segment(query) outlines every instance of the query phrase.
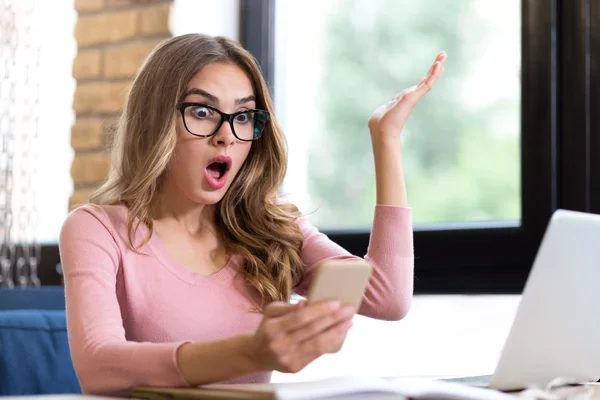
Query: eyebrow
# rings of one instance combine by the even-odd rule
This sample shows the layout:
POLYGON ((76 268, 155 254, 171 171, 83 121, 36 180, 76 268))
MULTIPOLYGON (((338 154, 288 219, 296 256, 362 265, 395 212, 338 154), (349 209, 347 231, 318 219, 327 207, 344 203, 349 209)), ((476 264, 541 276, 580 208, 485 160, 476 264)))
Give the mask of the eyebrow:
MULTIPOLYGON (((190 95, 199 95, 204 97, 216 104, 219 104, 219 99, 215 96, 204 90, 197 88, 192 88, 185 93, 184 98, 190 95)), ((235 99, 235 105, 239 105, 254 101, 256 101, 255 95, 250 95, 239 99, 235 99)))

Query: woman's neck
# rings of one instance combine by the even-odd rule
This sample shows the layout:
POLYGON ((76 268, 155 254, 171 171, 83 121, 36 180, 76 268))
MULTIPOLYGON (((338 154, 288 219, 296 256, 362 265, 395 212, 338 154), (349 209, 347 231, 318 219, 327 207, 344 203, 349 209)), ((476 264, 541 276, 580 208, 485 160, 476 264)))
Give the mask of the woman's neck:
POLYGON ((182 196, 176 196, 174 191, 164 191, 159 197, 153 208, 153 219, 167 225, 174 226, 178 226, 193 236, 197 236, 209 233, 216 234, 216 226, 215 221, 216 205, 192 203, 182 196))

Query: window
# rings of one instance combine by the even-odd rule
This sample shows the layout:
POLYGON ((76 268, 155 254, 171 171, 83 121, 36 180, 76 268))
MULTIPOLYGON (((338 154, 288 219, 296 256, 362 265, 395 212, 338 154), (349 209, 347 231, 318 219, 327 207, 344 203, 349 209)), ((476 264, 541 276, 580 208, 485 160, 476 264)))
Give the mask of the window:
POLYGON ((336 195, 348 189, 342 200, 374 190, 354 186, 354 178, 369 182, 372 162, 359 157, 331 156, 326 141, 311 149, 311 142, 352 131, 353 143, 338 142, 365 155, 370 148, 365 123, 375 106, 420 77, 435 52, 444 48, 458 65, 453 68, 449 58, 444 77, 412 114, 405 129, 403 152, 410 201, 415 216, 415 291, 419 294, 441 294, 445 296, 415 296, 411 313, 400 322, 380 322, 358 316, 341 353, 318 359, 297 375, 273 374, 274 382, 319 379, 330 375, 421 376, 444 376, 492 374, 519 302, 520 294, 548 220, 556 207, 600 213, 600 160, 600 131, 598 124, 599 86, 594 80, 598 66, 600 4, 549 0, 506 1, 500 6, 494 0, 434 1, 410 2, 401 0, 352 1, 306 1, 300 4, 271 0, 243 1, 244 45, 256 55, 274 92, 278 116, 290 140, 290 173, 285 189, 300 193, 296 200, 311 216, 312 220, 334 240, 356 255, 363 255, 368 245, 370 217, 360 212, 373 198, 361 198, 353 205, 356 215, 336 195), (314 181, 320 180, 314 168, 337 172, 335 184, 319 193, 314 181), (452 130, 454 143, 430 143, 446 130, 452 130), (427 170, 428 157, 433 158, 432 164, 446 162, 443 168, 427 170), (310 109, 310 114, 297 114, 299 101, 310 109), (449 293, 475 293, 487 296, 453 296, 449 293), (415 63, 397 71, 389 65, 415 63), (348 166, 356 168, 350 178, 344 178, 348 166), (342 208, 331 218, 332 203, 342 208), (459 106, 445 100, 454 94, 459 106), (449 125, 437 125, 440 114, 449 125), (320 145, 328 154, 316 157, 320 145), (322 112, 328 104, 335 113, 322 112), (456 92, 474 95, 461 97, 456 92))
MULTIPOLYGON (((491 84, 485 100, 503 98, 502 118, 491 118, 487 111, 466 121, 479 124, 498 124, 493 130, 481 129, 481 137, 466 147, 474 158, 469 164, 447 164, 464 168, 462 179, 482 187, 464 207, 459 198, 430 195, 429 186, 442 191, 430 181, 414 181, 420 173, 417 140, 437 139, 442 128, 426 130, 418 125, 443 101, 451 75, 447 68, 443 79, 414 112, 405 129, 404 158, 414 157, 411 165, 405 160, 406 174, 414 179, 409 188, 409 199, 415 213, 416 293, 520 292, 550 215, 557 207, 600 213, 600 158, 592 156, 600 153, 600 130, 598 124, 600 100, 596 76, 598 65, 599 6, 593 2, 565 2, 553 0, 521 0, 519 7, 511 0, 487 26, 481 27, 496 2, 489 0, 468 0, 458 5, 448 1, 438 3, 455 11, 445 24, 457 23, 460 15, 471 15, 472 19, 457 29, 462 32, 473 23, 488 37, 505 32, 489 45, 513 61, 499 60, 507 68, 501 76, 507 87, 500 88, 489 80, 476 80, 469 74, 465 88, 491 84), (477 196, 491 196, 497 190, 511 206, 490 207, 477 196), (510 163, 504 175, 497 175, 492 161, 510 163), (454 215, 439 215, 438 207, 451 209, 444 204, 454 205, 454 215), (489 170, 493 189, 488 192, 488 181, 476 179, 489 170), (506 139, 502 151, 491 145, 506 139), (421 211, 425 201, 435 213, 421 211), (503 186, 513 193, 500 191, 503 186)), ((51 191, 45 186, 41 215, 47 227, 56 227, 55 220, 63 220, 70 191, 69 165, 72 152, 68 143, 71 116, 72 77, 66 76, 76 49, 71 30, 76 15, 68 1, 62 8, 52 7, 52 12, 63 13, 70 22, 44 35, 47 41, 65 44, 65 57, 44 58, 55 65, 56 76, 44 82, 53 87, 43 96, 45 107, 39 112, 51 116, 56 105, 68 115, 57 113, 52 135, 44 135, 40 160, 46 184, 60 178, 51 191), (58 90, 61 75, 68 90, 58 90), (62 207, 54 213, 53 204, 62 207)), ((298 69, 296 64, 285 67, 286 57, 280 59, 279 51, 293 61, 299 49, 306 49, 302 42, 284 46, 276 40, 276 31, 283 35, 292 28, 278 25, 276 15, 281 15, 307 3, 266 0, 242 0, 240 4, 240 33, 243 44, 255 54, 275 95, 278 116, 289 133, 302 129, 294 125, 294 111, 286 105, 286 97, 294 99, 295 94, 283 84, 298 69)), ((284 189, 293 191, 304 212, 316 210, 311 217, 330 237, 355 254, 363 255, 368 245, 368 218, 359 215, 345 221, 327 219, 327 196, 309 193, 309 170, 306 165, 311 163, 309 141, 293 143, 290 159, 290 175, 284 189)), ((405 41, 407 47, 394 50, 398 54, 417 54, 414 68, 395 77, 399 82, 374 94, 363 94, 365 104, 359 124, 389 94, 411 83, 423 73, 423 67, 440 48, 453 52, 443 43, 433 42, 431 49, 421 50, 419 41, 405 41)), ((290 24, 302 24, 301 31, 309 37, 313 28, 325 29, 348 12, 341 5, 353 9, 360 7, 361 1, 310 1, 315 13, 288 20, 290 24), (328 2, 338 7, 332 15, 325 11, 328 2)), ((45 235, 40 274, 43 284, 58 283, 54 268, 58 262, 58 250, 51 237, 58 232, 48 228, 45 235)), ((323 77, 328 65, 304 62, 306 71, 323 77)), ((431 19, 427 15, 417 27, 421 38, 429 38, 431 19)), ((428 175, 438 178, 440 185, 452 184, 448 171, 428 175)), ((307 49, 304 55, 308 60, 328 56, 327 52, 307 49)), ((361 160, 365 177, 372 173, 371 160, 361 160)), ((323 99, 313 97, 306 101, 315 111, 323 99)), ((447 42, 460 36, 453 31, 438 40, 447 42)), ((476 51, 481 45, 472 36, 468 41, 476 51)), ((460 54, 452 54, 449 63, 464 60, 460 54)), ((321 132, 325 137, 336 133, 325 126, 321 132)), ((43 52, 53 52, 56 46, 43 46, 43 52)), ((469 134, 454 126, 459 137, 469 134)), ((375 0, 374 5, 386 4, 384 0, 375 0)), ((315 78, 312 91, 320 88, 315 78)), ((400 0, 395 8, 406 2, 400 0)))
MULTIPOLYGON (((76 48, 73 32, 76 16, 72 1, 43 2, 0 0, 0 143, 0 246, 0 258, 13 255, 17 257, 32 249, 31 244, 42 244, 42 263, 39 274, 43 284, 48 273, 53 274, 58 260, 57 242, 62 224, 68 212, 68 201, 73 189, 70 173, 72 154, 70 143, 70 129, 73 122, 72 100, 75 85, 71 70, 76 48)), ((37 257, 36 252, 31 250, 30 256, 37 257)), ((7 283, 0 277, 0 285, 7 283)))
POLYGON ((399 0, 278 2, 275 11, 275 76, 274 95, 279 116, 291 147, 288 178, 283 189, 297 199, 297 203, 321 229, 369 228, 375 200, 373 159, 367 121, 371 113, 399 91, 416 83, 425 74, 438 51, 445 50, 449 53, 445 74, 433 90, 413 112, 403 132, 402 151, 410 203, 414 205, 413 217, 416 224, 451 223, 470 221, 519 221, 521 216, 520 201, 520 29, 521 9, 519 0, 496 2, 473 0, 429 0, 421 1, 399 0))
POLYGON ((592 86, 591 73, 595 71, 598 27, 593 4, 540 0, 497 2, 484 0, 407 2, 402 0, 294 2, 265 0, 243 3, 243 44, 256 55, 272 88, 279 117, 290 142, 290 172, 284 188, 323 232, 354 254, 363 255, 367 249, 374 196, 372 159, 366 122, 374 108, 422 76, 437 51, 446 50, 450 57, 443 77, 412 114, 403 133, 403 155, 409 199, 415 219, 416 293, 520 293, 549 218, 556 208, 600 212, 594 153, 600 150, 592 103, 597 104, 597 88, 592 86))
MULTIPOLYGON (((3 80, 2 101, 11 101, 2 108, 3 119, 5 123, 2 133, 13 145, 5 150, 12 151, 13 189, 13 213, 21 211, 39 215, 34 219, 27 219, 33 226, 32 238, 43 243, 53 243, 57 241, 60 227, 68 211, 68 200, 73 188, 69 172, 72 154, 69 143, 73 114, 71 110, 74 82, 70 72, 76 48, 72 33, 76 15, 71 1, 50 6, 45 3, 18 2, 9 0, 3 0, 7 9, 3 14, 2 28, 6 33, 6 41, 2 41, 2 66, 8 69, 2 73, 3 80), (48 25, 57 20, 65 22, 50 29, 48 25)), ((13 223, 18 230, 28 229, 32 227, 23 227, 18 215, 13 215, 13 223)))

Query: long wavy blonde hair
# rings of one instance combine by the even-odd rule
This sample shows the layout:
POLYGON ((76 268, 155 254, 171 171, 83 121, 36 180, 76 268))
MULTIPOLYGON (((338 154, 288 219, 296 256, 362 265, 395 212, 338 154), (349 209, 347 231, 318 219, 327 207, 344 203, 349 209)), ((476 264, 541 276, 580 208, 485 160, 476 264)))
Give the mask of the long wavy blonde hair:
POLYGON ((217 204, 216 223, 228 252, 241 255, 245 261, 243 273, 247 282, 257 290, 264 304, 271 300, 287 301, 302 277, 302 263, 299 255, 303 238, 297 223, 298 209, 290 204, 279 204, 276 198, 286 172, 287 159, 285 138, 274 117, 274 107, 267 85, 253 56, 232 39, 196 34, 177 36, 162 43, 145 59, 133 82, 124 111, 119 120, 113 142, 111 168, 106 182, 90 196, 90 202, 94 204, 124 204, 129 208, 128 235, 130 246, 137 251, 149 240, 153 231, 153 219, 152 210, 166 177, 177 139, 176 126, 177 120, 176 105, 180 102, 192 77, 205 66, 212 63, 233 63, 245 71, 254 88, 257 107, 268 111, 271 115, 262 138, 253 143, 247 159, 222 200, 217 204), (151 232, 140 245, 133 242, 135 231, 142 222, 151 232))

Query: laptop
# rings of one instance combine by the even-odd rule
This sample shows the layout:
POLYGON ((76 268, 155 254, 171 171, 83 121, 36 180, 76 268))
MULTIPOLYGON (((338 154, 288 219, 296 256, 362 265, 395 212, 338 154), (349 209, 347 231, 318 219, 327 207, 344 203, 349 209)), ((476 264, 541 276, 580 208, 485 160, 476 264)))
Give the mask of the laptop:
POLYGON ((493 375, 455 378, 445 380, 509 391, 521 390, 531 386, 545 387, 557 378, 561 378, 578 382, 597 382, 600 377, 600 317, 596 314, 600 303, 600 215, 563 210, 556 210, 548 225, 527 280, 515 318, 493 375))

